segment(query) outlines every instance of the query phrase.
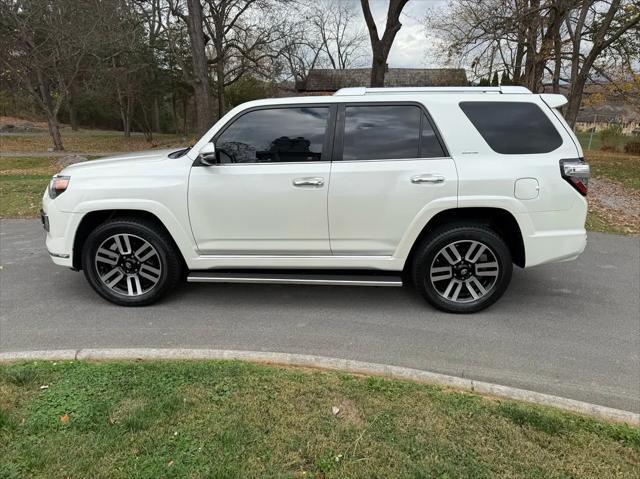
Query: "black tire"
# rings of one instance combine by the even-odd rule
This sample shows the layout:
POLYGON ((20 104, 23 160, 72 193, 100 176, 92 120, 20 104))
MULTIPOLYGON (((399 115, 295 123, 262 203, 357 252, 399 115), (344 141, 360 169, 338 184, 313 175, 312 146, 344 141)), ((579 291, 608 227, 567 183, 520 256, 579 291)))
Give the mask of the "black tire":
MULTIPOLYGON (((465 314, 481 311, 494 303, 502 296, 509 284, 513 268, 510 250, 503 240, 494 230, 478 224, 470 223, 459 223, 439 228, 428 235, 423 241, 414 255, 412 269, 412 279, 417 289, 431 305, 445 312, 465 314), (473 252, 465 254, 465 247, 470 248, 474 241, 486 247, 485 253, 473 263, 467 260, 467 256, 474 257, 473 252), (461 248, 460 259, 461 263, 449 261, 447 257, 457 260, 449 248, 453 243, 457 252, 461 248), (491 265, 489 274, 478 274, 478 266, 491 265), (459 288, 460 299, 453 298, 458 288, 458 283, 462 283, 459 288), (434 277, 432 282, 432 266, 437 270, 445 270, 440 273, 433 273, 434 277), (494 277, 493 263, 497 263, 498 270, 494 277), (476 281, 481 282, 485 293, 476 285, 476 281), (486 263, 478 263, 481 259, 486 263)), ((478 245, 472 247, 481 249, 478 245)))
MULTIPOLYGON (((86 278, 92 287, 100 296, 113 303, 124 306, 144 306, 152 304, 160 299, 176 286, 182 277, 183 269, 183 262, 170 236, 161 228, 152 222, 143 219, 124 217, 110 220, 100 225, 90 233, 85 242, 82 252, 82 268, 86 278), (155 249, 151 259, 146 261, 154 261, 153 267, 161 273, 148 273, 143 276, 152 278, 151 282, 139 277, 138 287, 135 295, 130 296, 109 287, 101 278, 100 268, 104 266, 96 257, 99 248, 116 235, 124 235, 132 239, 131 252, 135 247, 132 240, 146 242, 155 249), (150 285, 146 291, 141 285, 150 285)), ((124 283, 129 287, 129 281, 122 266, 107 265, 106 268, 119 269, 111 278, 116 278, 121 272, 124 276, 124 283)), ((143 264, 136 257, 134 263, 143 264)), ((111 254, 118 256, 116 248, 111 254)), ((139 271, 144 272, 149 270, 143 270, 139 267, 139 271)), ((112 261, 122 262, 122 259, 112 261)))

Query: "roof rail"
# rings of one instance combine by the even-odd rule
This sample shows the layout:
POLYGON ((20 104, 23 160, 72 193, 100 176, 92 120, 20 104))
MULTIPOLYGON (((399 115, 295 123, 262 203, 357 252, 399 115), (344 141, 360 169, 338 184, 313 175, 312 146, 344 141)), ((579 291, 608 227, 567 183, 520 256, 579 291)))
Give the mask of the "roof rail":
POLYGON ((334 93, 334 96, 358 96, 376 94, 382 94, 429 93, 490 93, 513 94, 529 94, 532 92, 525 87, 519 86, 494 86, 492 87, 398 87, 378 88, 356 87, 340 89, 334 93))

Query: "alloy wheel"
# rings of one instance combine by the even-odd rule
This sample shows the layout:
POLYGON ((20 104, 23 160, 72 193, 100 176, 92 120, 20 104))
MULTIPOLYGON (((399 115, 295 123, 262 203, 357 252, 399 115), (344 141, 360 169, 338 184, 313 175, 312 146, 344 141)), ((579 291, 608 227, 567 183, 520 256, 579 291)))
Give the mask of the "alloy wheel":
POLYGON ((495 285, 499 277, 500 269, 496 254, 488 245, 476 240, 460 240, 448 244, 435 255, 429 270, 430 281, 437 293, 446 300, 458 303, 466 303, 478 300, 488 294, 495 285))
POLYGON ((109 237, 100 244, 95 254, 95 268, 102 283, 115 293, 126 296, 140 296, 152 290, 158 283, 162 275, 162 264, 157 250, 147 240, 132 234, 116 234, 109 237))

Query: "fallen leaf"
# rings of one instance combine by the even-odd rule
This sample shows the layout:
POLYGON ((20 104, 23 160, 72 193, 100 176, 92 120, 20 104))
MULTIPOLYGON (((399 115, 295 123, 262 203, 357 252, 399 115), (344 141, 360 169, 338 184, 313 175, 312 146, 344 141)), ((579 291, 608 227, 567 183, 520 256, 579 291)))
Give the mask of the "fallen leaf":
POLYGON ((64 424, 68 424, 70 421, 70 416, 68 414, 64 414, 66 415, 60 416, 60 422, 64 424))
POLYGON ((332 408, 332 413, 335 417, 336 416, 339 414, 340 410, 338 407, 334 406, 332 408))
POLYGON ((168 468, 169 467, 173 466, 174 462, 172 459, 168 464, 168 468))
POLYGON ((41 385, 39 389, 41 390, 45 390, 49 388, 49 386, 47 385, 41 385))

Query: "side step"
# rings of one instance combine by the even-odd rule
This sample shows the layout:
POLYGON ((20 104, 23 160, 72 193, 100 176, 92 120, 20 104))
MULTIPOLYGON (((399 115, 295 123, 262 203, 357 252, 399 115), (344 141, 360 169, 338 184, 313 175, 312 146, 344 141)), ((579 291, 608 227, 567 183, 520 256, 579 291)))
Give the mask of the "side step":
POLYGON ((187 282, 232 283, 257 284, 294 284, 319 285, 366 286, 399 287, 403 285, 401 277, 397 275, 379 274, 360 274, 356 275, 348 274, 318 274, 282 272, 226 272, 204 271, 195 271, 188 274, 187 282))

